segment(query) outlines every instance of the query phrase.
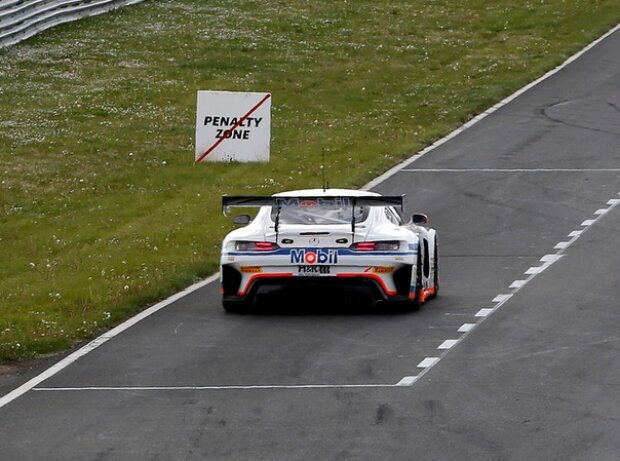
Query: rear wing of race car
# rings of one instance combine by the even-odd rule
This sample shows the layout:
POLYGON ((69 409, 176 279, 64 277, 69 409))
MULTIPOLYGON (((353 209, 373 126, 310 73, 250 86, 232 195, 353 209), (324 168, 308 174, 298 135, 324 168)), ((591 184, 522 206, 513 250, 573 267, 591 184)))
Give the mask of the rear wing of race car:
MULTIPOLYGON (((401 211, 404 211, 404 201, 405 195, 397 196, 230 196, 226 195, 222 197, 222 211, 226 216, 230 207, 258 207, 269 206, 276 207, 277 211, 275 219, 275 231, 277 236, 279 224, 279 217, 281 208, 286 207, 329 206, 350 207, 353 209, 357 206, 380 207, 390 206, 399 207, 401 211)), ((355 232, 355 213, 352 212, 351 226, 351 230, 354 235, 355 232)))
POLYGON ((229 207, 253 207, 272 206, 280 208, 285 207, 320 206, 337 206, 346 207, 365 206, 374 207, 395 206, 404 211, 404 199, 405 195, 397 196, 232 196, 224 195, 222 198, 222 211, 226 216, 229 207))

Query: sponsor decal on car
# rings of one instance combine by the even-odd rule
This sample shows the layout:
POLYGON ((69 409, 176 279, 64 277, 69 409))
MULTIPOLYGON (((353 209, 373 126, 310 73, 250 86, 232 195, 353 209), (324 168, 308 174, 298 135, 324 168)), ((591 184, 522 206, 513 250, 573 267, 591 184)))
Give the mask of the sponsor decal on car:
POLYGON ((394 267, 390 266, 374 266, 373 265, 372 270, 373 273, 382 274, 392 273, 395 269, 394 267))
POLYGON ((314 250, 304 249, 291 249, 290 256, 290 262, 293 264, 303 264, 307 265, 322 264, 338 264, 338 251, 330 249, 318 249, 314 250))
POLYGON ((263 272, 263 268, 260 266, 240 266, 240 271, 243 273, 261 273, 263 272))

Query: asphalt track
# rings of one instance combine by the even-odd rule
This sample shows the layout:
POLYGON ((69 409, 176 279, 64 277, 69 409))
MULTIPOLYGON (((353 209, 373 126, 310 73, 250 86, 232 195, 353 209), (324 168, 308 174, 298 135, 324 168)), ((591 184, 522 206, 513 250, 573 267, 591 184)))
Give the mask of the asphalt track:
MULTIPOLYGON (((620 333, 620 251, 620 32, 615 32, 574 62, 375 187, 381 193, 407 193, 408 210, 428 212, 441 240, 441 295, 414 314, 375 314, 352 303, 321 303, 319 297, 250 315, 227 315, 220 309, 217 283, 197 290, 132 327, 0 409, 0 460, 377 460, 616 460, 620 459, 620 333)), ((21 382, 4 384, 4 392, 21 382)))

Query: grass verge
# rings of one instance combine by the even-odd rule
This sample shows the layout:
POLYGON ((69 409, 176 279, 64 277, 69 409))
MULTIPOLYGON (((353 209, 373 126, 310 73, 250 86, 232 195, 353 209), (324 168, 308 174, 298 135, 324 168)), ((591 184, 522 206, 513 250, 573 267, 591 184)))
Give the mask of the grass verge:
POLYGON ((219 213, 222 193, 267 193, 322 184, 319 167, 324 151, 332 185, 357 187, 559 63, 620 21, 617 0, 482 1, 360 0, 353 2, 252 0, 166 0, 148 2, 109 14, 58 27, 0 53, 0 363, 62 350, 118 322, 147 305, 216 270, 220 240, 231 225, 219 213), (198 89, 269 91, 273 93, 272 162, 264 165, 193 165, 195 98, 198 89))

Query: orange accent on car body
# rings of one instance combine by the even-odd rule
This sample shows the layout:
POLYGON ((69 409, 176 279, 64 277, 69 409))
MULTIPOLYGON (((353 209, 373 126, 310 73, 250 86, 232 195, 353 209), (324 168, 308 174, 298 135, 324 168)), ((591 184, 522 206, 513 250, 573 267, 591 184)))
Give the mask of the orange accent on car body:
MULTIPOLYGON (((427 299, 428 297, 433 295, 437 292, 435 287, 430 287, 432 288, 423 289, 419 291, 419 297, 420 303, 424 303, 427 299)), ((416 292, 410 292, 408 298, 412 300, 416 298, 416 292)))
POLYGON ((420 297, 420 302, 423 303, 424 303, 429 296, 431 296, 436 293, 436 288, 434 287, 430 287, 432 288, 429 288, 421 290, 420 297))
POLYGON ((240 271, 243 273, 262 273, 263 269, 262 266, 240 266, 240 271))
POLYGON ((394 272, 395 268, 396 267, 390 266, 372 266, 372 271, 373 273, 382 274, 388 274, 394 272))

